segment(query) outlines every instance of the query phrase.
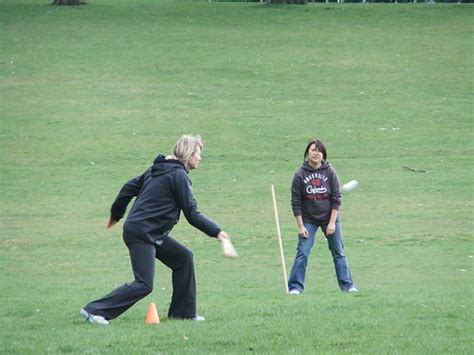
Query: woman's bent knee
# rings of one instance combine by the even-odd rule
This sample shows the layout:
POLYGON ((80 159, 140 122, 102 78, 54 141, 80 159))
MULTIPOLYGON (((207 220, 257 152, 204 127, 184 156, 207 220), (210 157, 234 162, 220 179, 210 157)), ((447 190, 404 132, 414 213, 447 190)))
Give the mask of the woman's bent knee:
POLYGON ((133 285, 134 291, 137 293, 135 294, 141 295, 144 297, 150 294, 153 290, 153 285, 151 285, 145 282, 141 281, 135 281, 133 285))

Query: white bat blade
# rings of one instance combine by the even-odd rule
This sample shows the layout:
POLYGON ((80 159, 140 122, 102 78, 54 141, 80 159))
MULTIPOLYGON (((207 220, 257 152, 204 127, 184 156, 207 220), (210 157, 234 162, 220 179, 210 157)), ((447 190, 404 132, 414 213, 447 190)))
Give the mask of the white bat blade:
POLYGON ((238 256, 236 250, 230 240, 226 239, 224 239, 221 243, 223 255, 230 258, 237 258, 238 256))

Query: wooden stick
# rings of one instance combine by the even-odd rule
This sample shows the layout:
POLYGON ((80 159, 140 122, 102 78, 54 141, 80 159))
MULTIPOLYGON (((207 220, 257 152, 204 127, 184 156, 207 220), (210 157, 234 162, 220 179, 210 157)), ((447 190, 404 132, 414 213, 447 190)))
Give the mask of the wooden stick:
POLYGON ((285 290, 287 294, 289 293, 288 286, 287 274, 285 261, 283 247, 280 228, 278 213, 275 194, 274 185, 271 185, 272 196, 273 200, 273 205, 275 217, 276 226, 278 239, 279 243, 280 253, 281 262, 283 270, 284 280, 285 286, 285 290))

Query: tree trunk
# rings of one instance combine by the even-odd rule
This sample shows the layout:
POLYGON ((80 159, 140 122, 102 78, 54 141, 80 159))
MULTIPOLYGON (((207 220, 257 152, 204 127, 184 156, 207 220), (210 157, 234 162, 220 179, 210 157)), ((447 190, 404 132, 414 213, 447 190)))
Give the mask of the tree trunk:
POLYGON ((53 0, 53 5, 82 5, 81 0, 53 0))
POLYGON ((269 4, 305 4, 309 1, 307 0, 266 0, 266 3, 269 4))

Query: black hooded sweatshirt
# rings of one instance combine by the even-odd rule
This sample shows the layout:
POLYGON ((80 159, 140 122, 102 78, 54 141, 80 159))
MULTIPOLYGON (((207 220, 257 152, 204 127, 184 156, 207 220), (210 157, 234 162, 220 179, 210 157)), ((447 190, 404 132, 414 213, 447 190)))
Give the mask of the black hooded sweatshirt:
POLYGON ((124 215, 127 207, 132 198, 137 197, 124 224, 124 234, 131 234, 136 238, 154 243, 162 237, 167 236, 179 219, 182 210, 189 223, 211 237, 217 237, 221 230, 218 225, 198 211, 197 203, 192 194, 192 183, 184 166, 179 160, 169 159, 160 154, 154 161, 153 165, 141 175, 124 184, 111 208, 111 217, 115 220, 120 220, 124 215))
POLYGON ((341 194, 339 188, 339 179, 334 168, 326 161, 317 169, 312 168, 306 160, 294 176, 291 188, 291 203, 294 216, 302 216, 304 222, 326 225, 328 225, 332 209, 339 210, 341 203, 341 194))

